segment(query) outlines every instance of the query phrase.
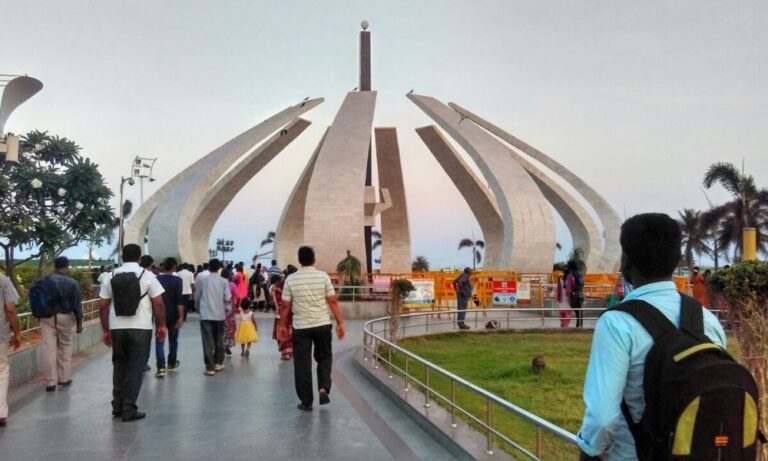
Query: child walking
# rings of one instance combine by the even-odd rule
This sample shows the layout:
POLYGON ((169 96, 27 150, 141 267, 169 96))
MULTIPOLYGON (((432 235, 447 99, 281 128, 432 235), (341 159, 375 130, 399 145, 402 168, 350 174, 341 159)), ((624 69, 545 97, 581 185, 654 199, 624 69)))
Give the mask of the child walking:
POLYGON ((246 298, 241 300, 240 307, 240 311, 236 316, 236 320, 237 326, 235 336, 235 340, 241 347, 241 356, 249 357, 251 344, 258 340, 258 326, 252 310, 252 303, 246 298))

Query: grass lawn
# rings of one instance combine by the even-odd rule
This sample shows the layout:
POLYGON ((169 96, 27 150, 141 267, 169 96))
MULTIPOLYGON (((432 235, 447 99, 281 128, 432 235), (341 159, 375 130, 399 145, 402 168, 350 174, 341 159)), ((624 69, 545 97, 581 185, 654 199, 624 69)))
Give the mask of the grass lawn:
MULTIPOLYGON (((573 433, 578 432, 583 414, 582 388, 591 346, 592 331, 532 330, 471 333, 450 333, 403 339, 399 343, 402 347, 496 395, 573 433), (539 375, 532 372, 531 361, 536 354, 544 357, 546 367, 539 375)), ((494 427, 531 451, 535 449, 535 433, 532 426, 506 411, 493 408, 494 427)), ((544 436, 543 459, 576 459, 578 451, 568 444, 552 436, 544 436)), ((485 419, 487 403, 472 393, 457 386, 457 400, 478 418, 485 419)), ((450 383, 446 380, 438 378, 432 374, 429 381, 443 396, 450 397, 450 383)), ((423 370, 410 362, 409 375, 423 377, 423 370)), ((393 361, 402 368, 404 361, 402 357, 393 357, 393 361)), ((734 353, 735 340, 731 340, 729 350, 734 353)))

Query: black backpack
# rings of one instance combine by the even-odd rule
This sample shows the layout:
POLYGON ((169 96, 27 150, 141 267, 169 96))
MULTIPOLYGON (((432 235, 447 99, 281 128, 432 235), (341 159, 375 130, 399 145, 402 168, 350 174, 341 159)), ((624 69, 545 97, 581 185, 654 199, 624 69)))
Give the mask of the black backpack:
POLYGON ((640 422, 633 422, 626 401, 620 406, 634 438, 639 460, 732 460, 755 460, 758 434, 758 393, 756 383, 750 372, 705 336, 702 307, 694 298, 681 295, 680 329, 676 328, 660 311, 644 301, 634 300, 622 303, 611 309, 631 314, 647 331, 655 339, 645 361, 643 389, 646 407, 640 422))
POLYGON ((30 288, 28 296, 30 303, 32 315, 37 318, 48 318, 54 316, 57 312, 57 308, 60 303, 60 297, 57 286, 50 276, 47 276, 34 282, 30 288))
POLYGON ((141 274, 137 277, 134 272, 121 272, 114 275, 111 279, 110 283, 112 291, 112 297, 116 316, 135 316, 141 300, 148 293, 141 294, 140 280, 146 271, 142 270, 141 274))

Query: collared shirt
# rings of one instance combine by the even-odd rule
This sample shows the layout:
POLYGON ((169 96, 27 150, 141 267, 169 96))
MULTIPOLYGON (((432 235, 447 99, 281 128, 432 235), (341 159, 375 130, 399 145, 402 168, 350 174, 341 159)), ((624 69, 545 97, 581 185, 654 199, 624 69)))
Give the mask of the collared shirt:
POLYGON ((5 304, 15 304, 19 298, 19 296, 10 279, 10 278, 4 275, 0 275, 0 299, 1 303, 0 308, 0 342, 8 343, 11 340, 10 327, 7 317, 6 319, 5 304))
POLYGON ((53 272, 50 276, 54 282, 59 295, 61 303, 66 313, 71 313, 77 322, 82 322, 83 316, 82 304, 79 283, 72 278, 60 272, 53 272))
POLYGON ((134 272, 138 278, 142 296, 146 293, 141 299, 135 315, 133 316, 116 316, 113 301, 110 306, 110 315, 109 322, 110 330, 121 329, 138 329, 153 330, 152 313, 152 298, 156 298, 164 293, 164 289, 155 276, 151 271, 142 269, 137 262, 126 262, 121 267, 114 269, 111 273, 109 278, 101 285, 100 292, 100 298, 105 299, 112 299, 111 278, 115 275, 126 272, 134 272))
POLYGON ((282 277, 283 275, 283 271, 276 265, 274 265, 269 268, 267 272, 268 274, 268 281, 271 281, 271 278, 275 275, 282 277))
MULTIPOLYGON (((600 317, 595 328, 590 358, 586 375, 583 395, 586 408, 582 426, 577 436, 580 448, 590 456, 599 456, 606 460, 637 460, 634 441, 620 408, 622 399, 626 401, 634 421, 639 421, 645 409, 643 393, 643 374, 645 359, 653 343, 652 337, 632 316, 624 312, 615 311, 606 313, 600 317)), ((679 326, 681 298, 674 283, 669 280, 641 286, 626 296, 625 301, 636 299, 645 301, 661 311, 673 324, 679 326)), ((707 337, 721 347, 726 348, 726 335, 716 317, 706 309, 703 309, 704 331, 707 337)))
POLYGON ((182 288, 182 295, 192 295, 192 286, 195 282, 194 276, 188 269, 184 269, 178 272, 174 275, 181 279, 183 283, 182 288))
POLYGON ((231 301, 231 295, 229 287, 229 282, 217 273, 210 273, 206 277, 201 274, 196 281, 195 298, 195 306, 197 307, 201 320, 205 320, 224 321, 226 315, 225 304, 231 301))
POLYGON ((293 322, 293 329, 299 329, 312 328, 331 324, 331 320, 327 298, 336 295, 328 274, 311 266, 305 266, 289 276, 285 280, 282 293, 282 302, 292 302, 293 322))
POLYGON ((456 286, 457 295, 469 298, 472 294, 472 285, 469 274, 463 272, 460 276, 456 278, 454 282, 456 286))

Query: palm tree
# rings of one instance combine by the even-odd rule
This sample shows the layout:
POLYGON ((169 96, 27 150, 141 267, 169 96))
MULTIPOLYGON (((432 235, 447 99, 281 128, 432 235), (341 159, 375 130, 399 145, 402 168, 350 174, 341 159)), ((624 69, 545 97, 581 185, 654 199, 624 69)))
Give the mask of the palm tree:
POLYGON ((276 234, 274 231, 269 231, 267 234, 266 238, 262 241, 260 246, 262 249, 265 245, 272 244, 275 242, 276 234))
POLYGON ((430 268, 428 259, 424 256, 417 256, 412 263, 412 272, 427 272, 430 268))
POLYGON ((584 274, 587 269, 585 261, 584 252, 581 247, 575 247, 569 255, 567 265, 575 265, 578 271, 584 274))
POLYGON ((768 248, 768 189, 757 189, 753 176, 742 173, 733 164, 726 162, 717 162, 710 166, 705 174, 703 184, 707 190, 714 184, 718 183, 731 194, 732 200, 721 205, 714 207, 703 214, 702 221, 703 226, 715 232, 716 236, 717 246, 725 252, 732 246, 734 247, 733 259, 740 260, 743 250, 743 228, 752 227, 756 229, 758 251, 765 253, 768 248))
POLYGON ((361 282, 363 272, 361 263, 359 259, 351 254, 351 250, 347 250, 347 256, 337 264, 337 272, 342 278, 343 285, 359 285, 361 282))
POLYGON ((683 261, 688 268, 693 267, 693 258, 694 254, 698 256, 702 254, 710 255, 713 252, 707 243, 709 236, 707 230, 702 224, 702 212, 691 209, 685 209, 678 213, 680 217, 678 221, 682 233, 683 261))
POLYGON ((473 239, 465 238, 459 241, 458 250, 465 248, 472 248, 473 258, 473 269, 475 269, 477 264, 479 264, 482 260, 482 254, 479 250, 484 249, 484 240, 479 240, 473 241, 473 239))

